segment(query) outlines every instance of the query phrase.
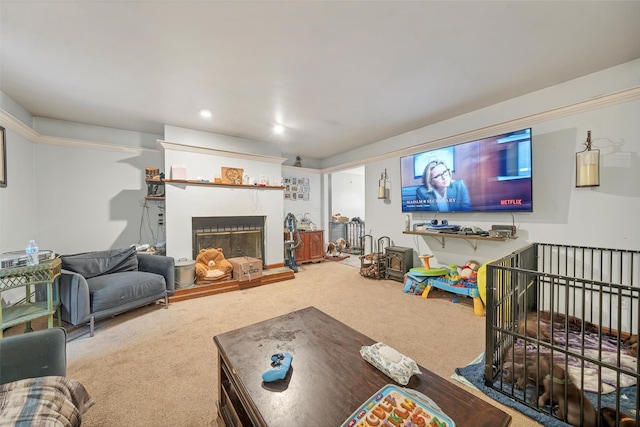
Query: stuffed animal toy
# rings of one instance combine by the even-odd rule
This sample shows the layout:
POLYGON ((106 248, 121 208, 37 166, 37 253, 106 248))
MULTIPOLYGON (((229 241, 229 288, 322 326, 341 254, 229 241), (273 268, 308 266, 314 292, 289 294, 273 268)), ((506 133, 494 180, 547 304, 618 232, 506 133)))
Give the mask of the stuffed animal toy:
POLYGON ((469 260, 465 265, 461 267, 460 274, 459 273, 460 278, 467 280, 477 276, 477 272, 480 267, 480 263, 475 260, 469 260))
POLYGON ((210 248, 206 249, 201 249, 196 259, 195 270, 196 268, 196 284, 208 284, 217 281, 228 280, 231 278, 233 267, 229 261, 225 259, 222 248, 210 248))

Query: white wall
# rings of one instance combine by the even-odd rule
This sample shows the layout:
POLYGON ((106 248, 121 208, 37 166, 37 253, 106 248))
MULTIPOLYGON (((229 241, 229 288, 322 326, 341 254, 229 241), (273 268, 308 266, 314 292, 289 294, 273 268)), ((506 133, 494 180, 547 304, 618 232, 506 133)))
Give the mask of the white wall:
POLYGON ((364 221, 365 219, 365 192, 364 167, 360 167, 361 171, 352 169, 344 171, 339 171, 331 173, 331 206, 332 214, 339 214, 350 219, 357 217, 364 221))
MULTIPOLYGON (((5 129, 7 165, 7 188, 0 188, 0 253, 25 249, 29 239, 38 239, 38 232, 36 222, 36 174, 33 167, 35 144, 10 129, 5 129)), ((43 241, 41 245, 47 243, 43 241)))
POLYGON ((73 147, 38 143, 34 163, 36 172, 37 242, 41 248, 48 248, 63 254, 122 247, 137 243, 155 244, 165 240, 162 228, 158 226, 158 201, 146 202, 145 167, 161 167, 162 153, 155 151, 129 153, 104 149, 87 144, 73 147))

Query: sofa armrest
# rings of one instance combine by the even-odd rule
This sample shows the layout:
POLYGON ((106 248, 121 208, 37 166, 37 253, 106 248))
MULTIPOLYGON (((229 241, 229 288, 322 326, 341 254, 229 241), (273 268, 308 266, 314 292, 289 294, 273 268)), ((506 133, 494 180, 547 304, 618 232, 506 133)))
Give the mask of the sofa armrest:
POLYGON ((175 263, 173 258, 171 257, 159 255, 143 254, 137 253, 138 261, 138 270, 141 271, 159 274, 164 276, 168 295, 173 295, 175 288, 175 263))
POLYGON ((4 384, 22 379, 46 376, 66 376, 66 331, 62 328, 50 328, 21 334, 0 339, 0 384, 4 384))
POLYGON ((68 270, 62 269, 59 279, 59 285, 61 304, 61 314, 62 320, 75 326, 88 322, 91 316, 90 297, 89 287, 85 278, 79 274, 68 270))

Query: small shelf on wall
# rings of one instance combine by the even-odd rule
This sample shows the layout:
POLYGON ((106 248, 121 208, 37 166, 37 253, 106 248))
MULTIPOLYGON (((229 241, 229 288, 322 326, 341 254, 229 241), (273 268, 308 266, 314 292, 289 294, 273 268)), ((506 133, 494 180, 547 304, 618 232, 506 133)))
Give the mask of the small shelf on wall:
POLYGON ((403 234, 417 235, 428 236, 433 238, 440 243, 442 248, 445 248, 445 238, 458 239, 464 239, 476 252, 478 245, 478 241, 486 241, 503 242, 507 240, 507 238, 499 237, 479 236, 471 235, 453 234, 436 232, 420 231, 404 231, 403 234))
POLYGON ((261 189, 276 190, 282 190, 285 188, 281 186, 250 185, 246 184, 234 184, 218 183, 202 181, 192 180, 173 180, 169 179, 163 181, 164 183, 182 185, 198 185, 203 186, 222 187, 245 188, 261 189))
POLYGON ((164 180, 154 179, 144 179, 147 186, 147 195, 145 196, 145 200, 161 201, 165 201, 164 180))

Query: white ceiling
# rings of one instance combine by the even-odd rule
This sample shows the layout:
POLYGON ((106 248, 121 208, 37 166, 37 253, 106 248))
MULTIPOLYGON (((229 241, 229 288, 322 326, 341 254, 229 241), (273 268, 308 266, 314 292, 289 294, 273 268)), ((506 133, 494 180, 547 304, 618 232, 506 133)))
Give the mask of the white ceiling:
POLYGON ((640 1, 375 1, 44 1, 0 0, 0 89, 33 115, 162 135, 165 124, 279 144, 283 153, 322 159, 514 97, 640 58, 640 1), (214 116, 207 121, 197 116, 199 108, 209 108, 214 116), (282 135, 274 134, 271 127, 276 120, 287 128, 282 135))

